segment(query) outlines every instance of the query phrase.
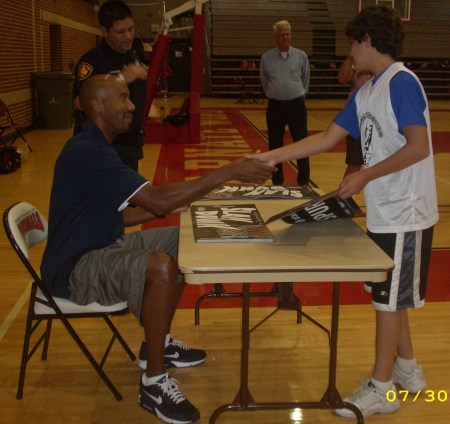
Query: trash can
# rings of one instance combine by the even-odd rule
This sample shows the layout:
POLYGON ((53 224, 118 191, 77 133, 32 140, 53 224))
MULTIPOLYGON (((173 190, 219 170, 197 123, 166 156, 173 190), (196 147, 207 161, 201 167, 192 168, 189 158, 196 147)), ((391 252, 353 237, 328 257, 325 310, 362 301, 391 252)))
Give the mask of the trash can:
POLYGON ((31 74, 34 91, 37 98, 37 114, 34 119, 35 125, 41 128, 56 129, 72 128, 73 100, 72 96, 73 94, 74 74, 67 72, 35 72, 31 74))

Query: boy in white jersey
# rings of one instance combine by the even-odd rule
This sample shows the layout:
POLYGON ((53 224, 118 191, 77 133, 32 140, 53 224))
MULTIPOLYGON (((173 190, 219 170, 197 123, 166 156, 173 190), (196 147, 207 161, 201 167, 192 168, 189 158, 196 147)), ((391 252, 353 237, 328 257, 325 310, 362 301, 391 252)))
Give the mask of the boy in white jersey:
MULTIPOLYGON (((372 303, 376 311, 376 338, 375 361, 371 377, 345 401, 356 405, 364 416, 380 413, 395 412, 399 407, 398 397, 385 394, 395 389, 394 383, 415 394, 426 387, 422 369, 415 361, 408 320, 407 309, 422 307, 424 301, 434 225, 438 220, 437 202, 428 105, 422 86, 416 76, 395 59, 399 56, 404 35, 399 18, 392 9, 384 6, 372 6, 362 10, 347 26, 346 33, 351 43, 350 53, 357 68, 370 70, 375 77, 351 95, 345 107, 326 130, 283 148, 252 156, 272 165, 296 158, 307 157, 330 149, 349 134, 355 138, 361 137, 365 168, 345 177, 340 186, 339 195, 344 199, 365 190, 368 235, 394 260, 395 267, 384 284, 372 284, 372 303)), ((340 409, 335 413, 353 419, 354 413, 349 409, 340 409)))

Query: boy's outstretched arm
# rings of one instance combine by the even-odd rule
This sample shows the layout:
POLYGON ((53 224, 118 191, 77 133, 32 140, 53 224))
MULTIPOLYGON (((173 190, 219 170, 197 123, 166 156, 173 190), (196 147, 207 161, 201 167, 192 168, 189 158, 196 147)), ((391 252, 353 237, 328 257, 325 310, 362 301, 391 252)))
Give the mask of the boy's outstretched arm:
POLYGON ((292 144, 276 149, 267 152, 248 155, 247 157, 261 161, 273 166, 279 163, 294 159, 298 159, 315 155, 329 150, 333 147, 341 140, 345 138, 348 133, 345 129, 334 123, 331 123, 329 127, 324 131, 307 137, 292 144))

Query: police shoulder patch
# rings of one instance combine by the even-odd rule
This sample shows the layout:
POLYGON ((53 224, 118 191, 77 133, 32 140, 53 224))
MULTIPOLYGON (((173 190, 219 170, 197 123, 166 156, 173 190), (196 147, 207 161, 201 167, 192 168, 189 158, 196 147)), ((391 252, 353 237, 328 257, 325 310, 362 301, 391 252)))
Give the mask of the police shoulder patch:
POLYGON ((93 70, 93 66, 90 64, 86 62, 81 62, 78 68, 78 71, 77 76, 78 80, 83 80, 89 77, 91 74, 93 70))

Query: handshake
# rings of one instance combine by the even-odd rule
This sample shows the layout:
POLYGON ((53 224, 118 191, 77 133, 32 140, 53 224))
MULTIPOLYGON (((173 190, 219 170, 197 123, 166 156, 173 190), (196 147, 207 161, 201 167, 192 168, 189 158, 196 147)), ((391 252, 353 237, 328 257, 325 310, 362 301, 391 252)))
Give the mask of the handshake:
POLYGON ((236 180, 247 183, 264 184, 266 180, 271 178, 273 172, 277 171, 277 168, 268 163, 258 159, 259 151, 256 154, 243 157, 223 167, 222 170, 227 171, 229 176, 225 177, 225 181, 230 180, 236 180))

